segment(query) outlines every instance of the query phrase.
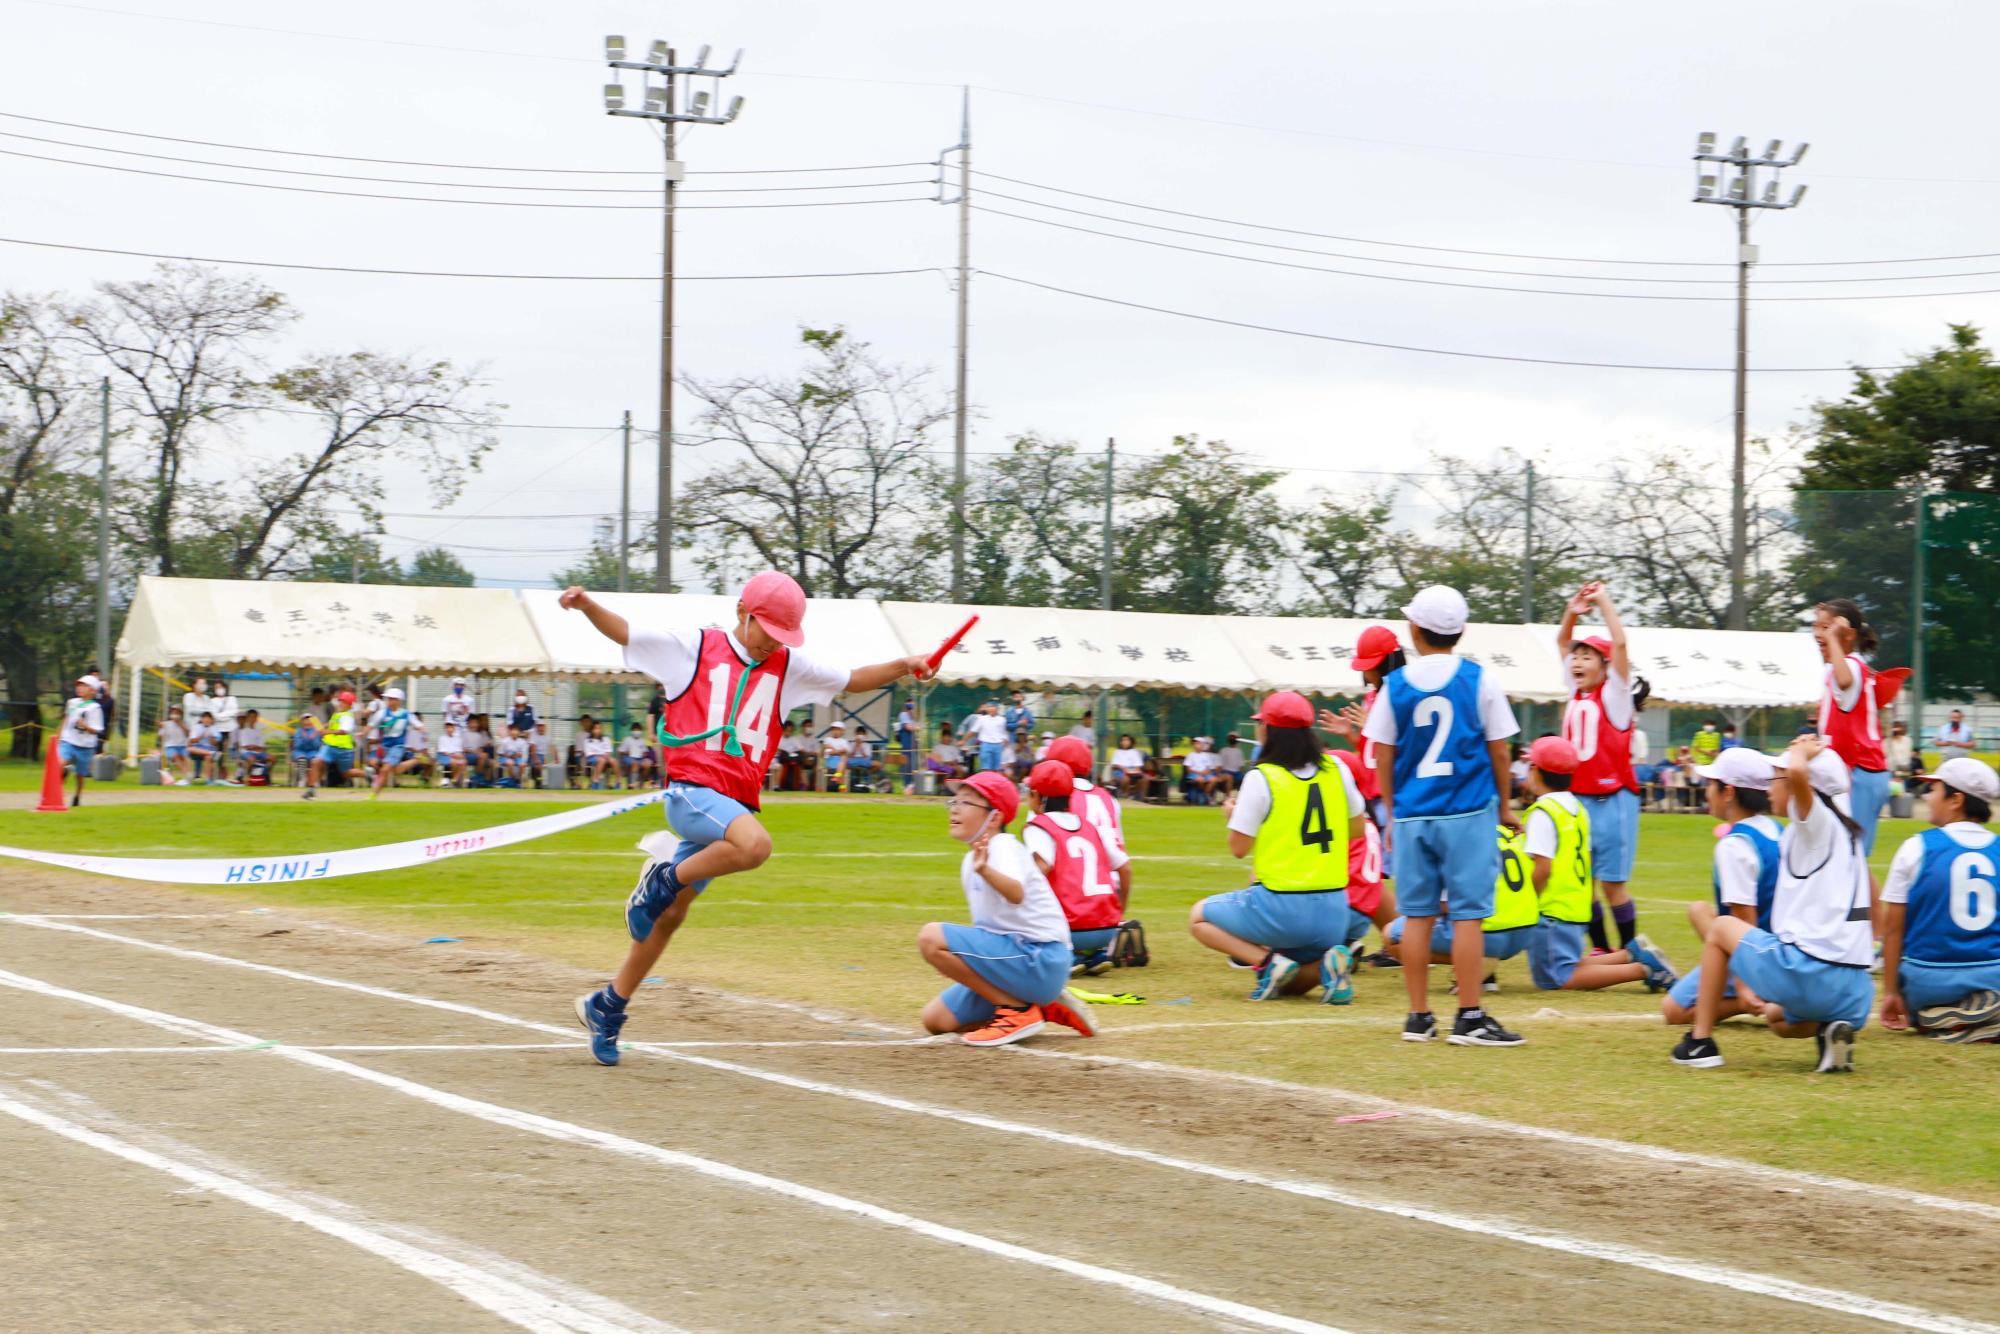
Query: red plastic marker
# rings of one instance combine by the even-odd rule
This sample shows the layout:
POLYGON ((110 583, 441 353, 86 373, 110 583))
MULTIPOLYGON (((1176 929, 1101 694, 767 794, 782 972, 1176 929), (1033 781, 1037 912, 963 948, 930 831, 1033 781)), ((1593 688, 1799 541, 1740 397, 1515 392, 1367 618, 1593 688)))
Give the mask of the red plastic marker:
POLYGON ((979 621, 979 615, 973 614, 927 659, 928 666, 934 674, 948 653, 955 648, 979 621))

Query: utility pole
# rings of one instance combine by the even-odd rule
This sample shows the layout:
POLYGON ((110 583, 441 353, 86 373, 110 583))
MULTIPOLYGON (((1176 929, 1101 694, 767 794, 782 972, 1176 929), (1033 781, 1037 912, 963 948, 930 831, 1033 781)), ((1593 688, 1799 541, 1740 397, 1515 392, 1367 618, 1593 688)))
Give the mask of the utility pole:
POLYGON ((1531 459, 1526 465, 1525 480, 1524 566, 1522 592, 1522 618, 1524 623, 1533 623, 1535 619, 1535 567, 1534 544, 1535 490, 1535 467, 1531 459))
POLYGON ((1113 610, 1113 531, 1115 484, 1115 438, 1108 438, 1105 453, 1103 487, 1103 513, 1101 535, 1101 605, 1103 610, 1113 610))
POLYGON ((100 462, 97 546, 97 581, 95 639, 96 669, 108 680, 116 680, 110 659, 110 479, 110 382, 106 376, 100 383, 100 462))
POLYGON ((1926 619, 1927 535, 1927 497, 1920 483, 1913 493, 1915 542, 1912 585, 1912 632, 1909 731, 1916 749, 1921 752, 1926 684, 1926 668, 1924 632, 1926 619))
POLYGON ((970 160, 971 154, 969 87, 962 88, 961 141, 941 152, 937 161, 939 202, 958 205, 958 248, 954 425, 954 488, 952 550, 952 601, 965 600, 968 395, 969 261, 970 239, 970 160), (959 154, 959 193, 955 199, 944 198, 946 157, 955 152, 959 154))
POLYGON ((704 44, 691 65, 678 65, 673 48, 664 40, 653 40, 645 61, 626 60, 626 40, 621 36, 605 37, 606 64, 617 70, 641 70, 642 106, 627 110, 623 82, 603 85, 604 103, 608 115, 648 119, 661 123, 664 149, 663 176, 663 229, 658 423, 659 451, 657 486, 658 540, 655 592, 673 592, 673 330, 675 189, 685 178, 685 165, 676 158, 676 126, 681 123, 728 125, 739 115, 744 99, 734 96, 726 115, 708 114, 721 79, 735 74, 742 55, 741 49, 726 70, 706 67, 711 48, 704 44), (711 89, 692 93, 682 106, 680 78, 711 80, 711 89), (651 82, 652 75, 660 76, 660 84, 651 82))
POLYGON ((618 592, 626 592, 629 587, 632 415, 629 409, 623 413, 622 437, 621 503, 619 527, 618 592))
POLYGON ((1802 160, 1810 144, 1799 143, 1788 158, 1781 157, 1782 141, 1771 139, 1761 155, 1751 155, 1746 136, 1738 136, 1727 152, 1716 151, 1717 137, 1712 131, 1699 134, 1694 161, 1720 164, 1713 172, 1699 169, 1694 202, 1726 206, 1737 210, 1737 310, 1734 376, 1734 443, 1732 465, 1730 593, 1727 629, 1747 630, 1748 605, 1747 588, 1748 514, 1746 467, 1747 439, 1747 366, 1750 269, 1758 259, 1757 248, 1750 244, 1750 209, 1795 209, 1803 199, 1807 186, 1796 186, 1788 200, 1781 200, 1778 173, 1802 160), (1772 175, 1759 192, 1757 169, 1768 168, 1772 175))

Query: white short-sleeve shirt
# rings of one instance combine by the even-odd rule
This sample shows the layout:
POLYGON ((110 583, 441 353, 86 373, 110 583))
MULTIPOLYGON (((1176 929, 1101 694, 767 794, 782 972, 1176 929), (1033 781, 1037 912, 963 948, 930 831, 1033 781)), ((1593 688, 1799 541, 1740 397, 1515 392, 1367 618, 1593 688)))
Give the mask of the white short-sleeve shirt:
MULTIPOLYGON (((1495 673, 1483 669, 1479 692, 1479 715, 1484 736, 1488 741, 1499 740, 1519 733, 1518 721, 1495 673)), ((1435 691, 1451 681, 1463 660, 1456 655, 1439 653, 1417 657, 1402 669, 1410 685, 1422 691, 1435 691)), ((1398 731, 1387 688, 1378 691, 1363 728, 1363 736, 1381 745, 1398 745, 1398 731)))
MULTIPOLYGON (((1024 830, 1023 841, 1030 854, 1053 865, 1058 854, 1053 837, 1044 829, 1031 824, 1024 830)), ((1118 840, 1099 838, 1106 851, 1109 870, 1115 871, 1128 864, 1131 858, 1118 840)), ((1063 828, 1073 830, 1080 828, 1083 820, 1075 814, 1068 812, 1051 813, 1048 818, 1063 828)))
MULTIPOLYGON (((1717 842, 1712 860, 1723 904, 1756 907, 1758 903, 1758 885, 1762 864, 1755 848, 1745 839, 1725 837, 1717 842)), ((1759 814, 1739 823, 1745 827, 1754 829, 1775 841, 1781 839, 1783 831, 1777 821, 1767 814, 1759 814)))
MULTIPOLYGON (((1921 867, 1923 848, 1922 835, 1916 835, 1905 841, 1898 849, 1882 887, 1881 900, 1886 903, 1907 904, 1909 892, 1921 867)), ((1971 821, 1958 821, 1942 827, 1945 833, 1957 844, 1968 849, 1981 849, 1991 847, 1997 837, 1992 830, 1971 821)))
MULTIPOLYGON (((661 683, 669 698, 677 698, 691 686, 699 661, 701 633, 698 629, 639 630, 634 628, 624 651, 625 666, 644 673, 661 683)), ((779 705, 781 716, 799 708, 826 704, 845 691, 852 672, 824 661, 801 649, 791 649, 779 705)), ((725 632, 729 645, 742 662, 753 661, 752 656, 733 633, 725 632)))
MULTIPOLYGON (((1270 813, 1272 802, 1269 780, 1260 769, 1253 768, 1245 774, 1236 797, 1236 803, 1227 825, 1231 831, 1254 838, 1270 813)), ((1363 814, 1365 808, 1351 772, 1345 765, 1336 765, 1344 790, 1347 813, 1350 818, 1363 814)), ((1312 779, 1318 771, 1316 767, 1306 766, 1290 771, 1300 779, 1312 779)))
POLYGON ((961 880, 974 926, 1039 942, 1066 942, 1070 939, 1067 918, 1050 885, 1023 843, 1005 831, 990 836, 987 853, 989 866, 1024 886, 1020 904, 1011 903, 991 886, 975 868, 970 850, 961 861, 961 880))
MULTIPOLYGON (((1559 844, 1559 834, 1554 819, 1545 810, 1530 809, 1524 824, 1524 849, 1530 857, 1554 858, 1559 844)), ((1574 815, 1580 811, 1580 804, 1575 794, 1566 791, 1549 793, 1555 802, 1574 815)))

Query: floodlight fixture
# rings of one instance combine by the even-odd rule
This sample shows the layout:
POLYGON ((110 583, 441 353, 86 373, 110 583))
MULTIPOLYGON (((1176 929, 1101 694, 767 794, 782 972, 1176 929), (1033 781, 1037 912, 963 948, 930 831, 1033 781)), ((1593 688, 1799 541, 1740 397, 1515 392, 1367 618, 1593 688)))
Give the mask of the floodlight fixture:
POLYGON ((668 42, 659 38, 651 43, 648 54, 648 63, 653 66, 663 68, 671 65, 671 53, 668 42))
POLYGON ((1791 157, 1782 165, 1789 166, 1796 166, 1806 154, 1810 146, 1808 142, 1801 142, 1793 151, 1791 157))
POLYGON ((1729 152, 1729 157, 1741 159, 1747 155, 1748 145, 1747 136, 1739 136, 1732 142, 1729 152))
POLYGON ((1714 151, 1717 137, 1714 132, 1704 131, 1698 135, 1696 150, 1697 156, 1710 154, 1714 151))
POLYGON ((705 43, 699 50, 692 63, 694 70, 705 70, 712 47, 705 43))
POLYGON ((605 57, 607 61, 623 61, 626 57, 626 42, 624 36, 610 35, 604 38, 605 57))
POLYGON ((654 85, 648 84, 645 89, 644 98, 644 110, 650 114, 660 113, 668 109, 667 101, 669 90, 663 85, 654 85))
POLYGON ((604 105, 607 111, 615 111, 622 110, 625 105, 625 91, 623 85, 618 83, 608 83, 603 86, 604 105))
POLYGON ((1726 197, 1733 201, 1744 201, 1748 200, 1749 180, 1747 176, 1739 175, 1730 182, 1726 197))
POLYGON ((741 95, 735 95, 732 100, 725 121, 732 121, 737 118, 741 111, 746 99, 741 95))
POLYGON ((1790 200, 1784 207, 1795 208, 1800 204, 1809 187, 1805 185, 1798 185, 1794 190, 1790 200))
POLYGON ((1766 206, 1775 207, 1779 206, 1777 202, 1778 192, 1780 186, 1778 181, 1774 179, 1766 184, 1760 202, 1766 206))
POLYGON ((1768 142, 1762 156, 1767 160, 1776 161, 1782 148, 1782 140, 1774 138, 1768 142))
POLYGON ((688 108, 689 114, 696 117, 704 117, 712 97, 708 91, 702 91, 694 94, 689 101, 688 108))
POLYGON ((1698 179, 1698 184, 1696 196, 1698 200, 1715 198, 1719 177, 1714 174, 1703 174, 1698 179))

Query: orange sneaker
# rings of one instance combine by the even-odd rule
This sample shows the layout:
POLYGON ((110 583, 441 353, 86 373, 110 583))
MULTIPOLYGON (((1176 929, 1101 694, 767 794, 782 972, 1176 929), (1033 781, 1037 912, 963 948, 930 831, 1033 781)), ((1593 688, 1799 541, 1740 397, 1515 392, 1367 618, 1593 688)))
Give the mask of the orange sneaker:
POLYGON ((1096 1036, 1097 1030, 1085 1004, 1070 991, 1065 989, 1057 999, 1041 1007, 1047 1020, 1069 1027, 1086 1037, 1096 1036))
POLYGON ((1009 1044, 1034 1035, 1046 1025, 1043 1012, 1039 1006, 1029 1006, 1021 1009, 999 1009, 985 1027, 964 1033, 962 1039, 966 1044, 984 1047, 996 1047, 1009 1044))

